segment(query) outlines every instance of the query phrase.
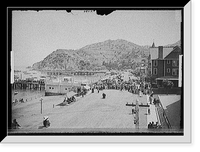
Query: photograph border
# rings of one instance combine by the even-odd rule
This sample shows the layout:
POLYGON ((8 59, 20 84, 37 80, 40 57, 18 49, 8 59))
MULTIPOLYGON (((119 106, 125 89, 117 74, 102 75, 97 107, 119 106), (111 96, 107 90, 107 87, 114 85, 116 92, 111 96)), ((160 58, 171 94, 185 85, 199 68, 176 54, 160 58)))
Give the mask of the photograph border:
MULTIPOLYGON (((186 111, 191 113, 189 107, 192 108, 190 104, 185 105, 185 103, 181 105, 181 108, 184 108, 184 121, 181 123, 184 123, 184 135, 181 133, 163 133, 159 134, 151 133, 147 134, 147 133, 106 133, 85 133, 63 133, 59 134, 55 133, 51 134, 39 133, 25 133, 13 134, 7 135, 7 129, 11 124, 11 103, 7 102, 6 104, 7 110, 6 108, 7 118, 6 132, 3 136, 1 144, 18 143, 65 143, 72 144, 76 143, 80 144, 90 143, 88 144, 104 143, 102 144, 111 143, 119 143, 124 144, 129 143, 127 144, 140 143, 188 143, 188 141, 191 141, 191 131, 192 119, 190 124, 187 124, 190 119, 190 115, 185 115, 186 111), (184 138, 187 137, 187 140, 184 138), (169 137, 173 137, 173 139, 169 137)), ((192 99, 191 92, 192 88, 190 87, 191 83, 187 80, 191 80, 191 58, 194 56, 191 56, 191 52, 184 50, 190 50, 192 47, 191 41, 192 37, 190 36, 193 31, 191 31, 191 25, 185 25, 193 22, 187 22, 188 18, 190 20, 192 11, 190 7, 193 5, 191 1, 185 5, 184 8, 177 7, 182 10, 181 39, 181 45, 183 49, 184 56, 183 63, 184 61, 183 67, 184 71, 183 78, 182 97, 184 96, 184 101, 187 101, 187 103, 192 99), (186 6, 188 10, 185 10, 186 6), (187 14, 186 11, 190 11, 187 14), (189 27, 190 29, 184 29, 189 27)), ((7 31, 11 36, 12 22, 12 17, 11 12, 14 8, 8 8, 7 17, 7 24, 11 26, 7 26, 7 31)), ((8 42, 7 45, 8 50, 12 50, 10 45, 11 43, 11 37, 7 37, 8 42)), ((7 67, 10 68, 10 62, 7 67)), ((139 6, 138 9, 142 9, 139 6)), ((101 11, 106 9, 100 9, 101 11)), ((7 87, 10 89, 10 85, 7 87)), ((173 6, 171 9, 174 10, 173 6)), ((10 83, 10 76, 9 81, 10 83)), ((9 73, 10 75, 10 70, 9 73)), ((10 98, 11 101, 11 97, 10 98)))

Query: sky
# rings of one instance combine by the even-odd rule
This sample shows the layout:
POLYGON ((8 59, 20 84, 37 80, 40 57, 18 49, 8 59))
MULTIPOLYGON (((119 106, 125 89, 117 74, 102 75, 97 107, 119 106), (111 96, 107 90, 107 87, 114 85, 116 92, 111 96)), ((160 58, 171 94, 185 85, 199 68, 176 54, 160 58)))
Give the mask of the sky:
POLYGON ((90 44, 104 41, 110 39, 110 40, 123 39, 139 45, 152 45, 153 40, 156 46, 172 44, 180 40, 180 31, 181 11, 177 10, 161 10, 157 11, 149 10, 119 10, 107 15, 97 15, 95 11, 85 13, 83 10, 75 10, 69 13, 61 10, 57 11, 53 9, 48 11, 12 11, 12 50, 13 62, 15 67, 22 66, 29 66, 44 59, 49 54, 58 49, 78 49, 90 44))

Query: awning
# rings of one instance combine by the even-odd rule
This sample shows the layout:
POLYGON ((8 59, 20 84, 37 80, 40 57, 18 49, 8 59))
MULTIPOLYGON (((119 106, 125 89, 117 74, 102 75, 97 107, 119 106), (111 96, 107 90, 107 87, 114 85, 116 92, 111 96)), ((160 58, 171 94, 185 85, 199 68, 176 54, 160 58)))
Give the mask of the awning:
POLYGON ((85 89, 90 89, 90 86, 84 86, 85 89))

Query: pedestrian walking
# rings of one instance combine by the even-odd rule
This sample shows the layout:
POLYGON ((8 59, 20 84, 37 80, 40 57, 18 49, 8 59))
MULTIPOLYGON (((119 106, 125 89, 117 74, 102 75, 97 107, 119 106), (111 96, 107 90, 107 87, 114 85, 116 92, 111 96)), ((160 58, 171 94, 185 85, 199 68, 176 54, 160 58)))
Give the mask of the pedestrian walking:
POLYGON ((102 95, 103 99, 105 99, 106 98, 106 94, 104 92, 102 95))
POLYGON ((134 108, 132 108, 132 114, 134 114, 134 108))
POLYGON ((148 115, 150 115, 150 109, 148 107, 148 115))

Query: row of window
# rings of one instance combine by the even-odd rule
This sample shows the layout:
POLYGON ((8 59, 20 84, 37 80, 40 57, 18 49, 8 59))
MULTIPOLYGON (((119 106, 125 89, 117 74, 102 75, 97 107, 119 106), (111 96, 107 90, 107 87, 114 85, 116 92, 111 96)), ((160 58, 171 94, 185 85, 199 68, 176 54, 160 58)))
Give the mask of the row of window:
MULTIPOLYGON (((178 69, 172 69, 172 75, 178 75, 178 69)), ((157 72, 157 68, 153 68, 153 75, 157 75, 158 73, 157 72)), ((167 68, 167 73, 170 73, 171 71, 171 69, 169 68, 167 68)))
POLYGON ((63 73, 57 72, 47 72, 47 75, 61 75, 63 73))
MULTIPOLYGON (((54 89, 54 87, 49 87, 49 89, 54 89)), ((64 89, 67 90, 67 88, 64 89)))
MULTIPOLYGON (((178 67, 178 60, 172 60, 172 66, 176 67, 177 65, 178 67)), ((158 66, 158 60, 153 60, 153 62, 152 60, 153 64, 152 62, 153 66, 158 66)), ((171 60, 167 60, 167 64, 171 64, 171 60)))

